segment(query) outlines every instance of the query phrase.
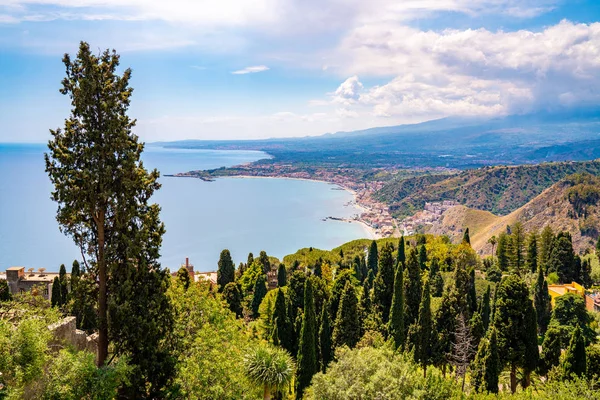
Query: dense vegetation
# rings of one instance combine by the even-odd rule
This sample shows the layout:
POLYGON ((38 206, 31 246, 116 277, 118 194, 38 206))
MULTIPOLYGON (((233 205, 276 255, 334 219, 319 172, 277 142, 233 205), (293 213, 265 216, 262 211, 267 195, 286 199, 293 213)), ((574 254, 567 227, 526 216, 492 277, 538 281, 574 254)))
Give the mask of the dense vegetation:
POLYGON ((378 198, 389 205, 394 215, 400 217, 411 215, 415 210, 422 209, 426 202, 445 200, 454 200, 468 207, 488 211, 497 214, 507 214, 522 206, 546 189, 567 176, 578 173, 588 173, 594 175, 600 175, 600 161, 591 161, 587 162, 572 162, 546 163, 534 165, 488 167, 464 171, 457 175, 450 176, 402 178, 391 181, 382 188, 377 194, 378 198), (420 190, 410 190, 416 186, 420 190))

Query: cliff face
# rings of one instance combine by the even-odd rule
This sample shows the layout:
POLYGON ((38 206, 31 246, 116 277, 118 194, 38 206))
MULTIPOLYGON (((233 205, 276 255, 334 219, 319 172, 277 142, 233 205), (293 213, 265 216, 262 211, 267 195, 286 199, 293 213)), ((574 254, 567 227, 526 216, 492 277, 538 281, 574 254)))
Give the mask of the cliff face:
POLYGON ((472 247, 480 254, 487 255, 491 253, 491 246, 486 241, 493 235, 497 236, 506 230, 506 227, 520 221, 527 232, 540 231, 547 225, 551 226, 554 231, 567 231, 571 233, 576 251, 582 253, 587 249, 594 246, 598 237, 600 226, 600 178, 587 174, 580 174, 568 177, 555 184, 518 209, 505 216, 497 216, 491 213, 462 206, 456 206, 446 211, 441 221, 433 225, 427 232, 438 234, 446 234, 454 240, 460 240, 463 230, 468 226, 470 230, 472 247))

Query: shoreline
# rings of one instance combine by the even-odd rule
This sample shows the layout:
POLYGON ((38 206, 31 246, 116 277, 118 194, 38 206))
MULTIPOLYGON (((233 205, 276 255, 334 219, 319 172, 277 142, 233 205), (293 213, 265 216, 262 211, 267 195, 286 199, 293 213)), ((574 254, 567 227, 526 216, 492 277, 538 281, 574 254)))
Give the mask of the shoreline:
MULTIPOLYGON (((323 183, 336 186, 349 193, 353 196, 353 200, 352 205, 358 209, 360 213, 370 212, 371 210, 367 207, 359 203, 357 192, 352 189, 339 184, 338 183, 322 180, 308 178, 304 178, 280 176, 262 176, 240 175, 234 175, 230 176, 220 176, 214 178, 250 179, 281 179, 303 181, 323 183)), ((371 226, 364 221, 360 219, 360 214, 358 219, 350 218, 347 221, 361 225, 364 231, 372 237, 368 238, 374 240, 383 238, 383 236, 377 233, 376 229, 371 226)), ((170 177, 190 177, 199 179, 198 177, 187 175, 170 175, 170 177)), ((347 222, 345 221, 337 221, 340 222, 347 222)))

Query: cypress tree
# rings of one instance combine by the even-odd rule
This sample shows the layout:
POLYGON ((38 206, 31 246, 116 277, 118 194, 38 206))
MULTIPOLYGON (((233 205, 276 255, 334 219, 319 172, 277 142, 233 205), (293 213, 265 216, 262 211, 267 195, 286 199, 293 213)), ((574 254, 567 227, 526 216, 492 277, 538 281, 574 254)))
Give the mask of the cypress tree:
POLYGON ((313 375, 318 372, 317 347, 317 343, 316 318, 314 302, 311 280, 307 279, 305 282, 304 299, 304 311, 302 321, 298 354, 297 360, 298 368, 296 383, 296 399, 301 399, 304 391, 310 384, 313 375))
POLYGON ((582 284, 585 288, 590 288, 593 284, 593 282, 591 276, 592 269, 590 259, 585 259, 582 264, 580 280, 582 284))
POLYGON ((322 260, 320 257, 316 262, 313 270, 313 274, 318 277, 322 277, 322 260))
POLYGON ((358 280, 362 283, 366 276, 363 275, 362 267, 361 263, 360 258, 357 254, 353 260, 352 264, 354 272, 355 275, 358 280))
POLYGON ((404 320, 405 327, 410 325, 417 321, 418 317, 418 312, 421 301, 422 288, 421 277, 421 272, 416 252, 412 247, 408 254, 404 280, 404 292, 406 307, 405 322, 404 320))
POLYGON ((259 255, 259 262, 263 267, 263 271, 266 275, 271 270, 271 266, 268 255, 265 251, 261 251, 259 255))
POLYGON ((189 289, 190 282, 190 278, 189 273, 186 267, 182 266, 178 271, 176 277, 177 275, 177 280, 182 284, 185 290, 189 289))
POLYGON ((368 253, 368 269, 373 272, 374 275, 376 275, 378 271, 378 250, 377 243, 374 239, 371 243, 368 253))
POLYGON ((235 281, 235 266, 231 257, 230 251, 228 249, 224 249, 220 254, 220 257, 218 262, 217 279, 218 288, 219 292, 222 292, 225 286, 229 283, 235 281))
POLYGON ((488 285, 485 293, 482 298, 481 305, 479 308, 479 312, 481 316, 484 328, 487 333, 490 324, 491 312, 491 306, 490 302, 491 292, 491 285, 488 285))
POLYGON ((437 257, 432 257, 430 264, 430 269, 429 273, 431 290, 432 297, 441 297, 443 293, 444 286, 444 282, 443 278, 440 273, 439 268, 439 262, 437 257))
POLYGON ((472 375, 472 384, 477 392, 498 393, 499 375, 501 371, 497 343, 497 337, 496 330, 492 327, 489 337, 481 341, 473 366, 472 375))
POLYGON ((467 298, 470 314, 472 314, 477 311, 477 299, 475 283, 475 269, 471 268, 469 272, 468 291, 467 295, 468 299, 467 298))
POLYGON ((273 328, 270 335, 270 339, 272 343, 274 346, 278 346, 280 345, 279 338, 278 327, 278 323, 277 325, 278 320, 279 319, 275 318, 273 320, 273 328))
POLYGON ((278 283, 278 287, 283 287, 287 285, 287 272, 284 264, 280 262, 278 269, 278 277, 277 275, 278 283))
POLYGON ((254 261, 254 257, 252 252, 251 251, 248 255, 246 264, 246 268, 248 268, 254 261))
POLYGON ((555 327, 551 327, 546 331, 542 345, 542 351, 540 359, 540 374, 545 375, 555 366, 559 365, 561 353, 561 333, 559 329, 555 327))
POLYGON ((353 275, 352 271, 345 270, 339 273, 333 284, 331 291, 331 295, 329 303, 330 313, 331 319, 334 320, 337 315, 343 293, 347 282, 354 284, 356 281, 353 275))
POLYGON ((415 345, 415 361, 420 362, 426 377, 426 372, 427 366, 431 364, 433 341, 433 327, 430 302, 430 287, 428 277, 425 277, 423 285, 423 290, 421 298, 421 303, 419 309, 419 316, 417 324, 418 336, 415 345))
POLYGON ((571 236, 567 233, 561 232, 556 236, 548 264, 548 272, 555 272, 558 274, 560 283, 569 283, 575 280, 575 255, 573 249, 571 236))
POLYGON ((364 333, 364 324, 368 317, 371 313, 371 288, 369 280, 365 278, 363 285, 362 295, 360 299, 359 307, 361 327, 361 333, 364 333))
POLYGON ((518 222, 513 225, 511 229, 512 233, 510 236, 510 243, 509 264, 513 271, 519 274, 523 273, 525 265, 525 235, 522 223, 518 222))
POLYGON ((390 326, 389 331, 390 335, 393 339, 395 348, 399 348, 402 349, 404 345, 404 336, 405 332, 404 319, 404 310, 405 306, 404 304, 403 263, 399 263, 396 270, 393 289, 394 289, 390 314, 390 318, 389 322, 390 326))
POLYGON ((405 241, 404 236, 401 236, 399 240, 398 246, 397 257, 396 262, 397 260, 397 264, 403 264, 406 262, 405 249, 405 241))
POLYGON ((282 289, 277 289, 277 292, 273 317, 275 321, 275 325, 277 326, 278 337, 278 341, 281 346, 291 353, 294 347, 292 342, 293 338, 293 329, 292 322, 289 318, 287 311, 287 307, 284 293, 282 289))
POLYGON ((419 260, 419 264, 421 271, 425 271, 427 268, 426 264, 427 262, 427 254, 425 245, 421 245, 419 248, 418 258, 419 260))
POLYGON ((465 243, 469 245, 469 246, 471 245, 470 238, 469 228, 467 227, 464 232, 462 240, 462 243, 465 243))
POLYGON ((504 233, 499 234, 497 247, 496 251, 498 268, 504 272, 508 270, 509 265, 508 248, 508 244, 509 238, 506 233, 502 232, 504 233))
POLYGON ((358 302, 353 285, 349 282, 347 282, 340 302, 340 306, 335 321, 333 333, 333 342, 335 347, 340 347, 344 345, 353 348, 360 339, 360 327, 358 319, 358 302))
POLYGON ((65 264, 61 264, 59 271, 59 275, 61 294, 61 301, 60 305, 62 306, 68 302, 69 295, 68 286, 68 280, 66 272, 65 264))
POLYGON ((254 287, 253 296, 251 304, 251 308, 253 316, 255 319, 259 317, 259 307, 267 292, 265 275, 260 275, 257 280, 254 287))
POLYGON ((533 232, 528 236, 527 247, 526 264, 527 270, 533 273, 537 272, 538 266, 538 260, 539 256, 537 246, 538 248, 538 237, 537 232, 533 232))
POLYGON ((570 343, 565 355, 563 363, 563 370, 566 378, 570 378, 573 374, 579 377, 583 377, 586 373, 586 366, 587 362, 586 357, 586 352, 584 340, 579 327, 577 326, 573 332, 570 343))
POLYGON ((12 300, 12 296, 7 280, 3 279, 0 279, 0 302, 4 301, 8 301, 12 300))
POLYGON ((52 289, 51 302, 52 307, 58 307, 62 306, 62 296, 61 283, 59 277, 55 277, 53 281, 52 289))
POLYGON ((76 260, 74 260, 72 265, 71 278, 72 281, 78 279, 81 275, 80 265, 78 261, 76 260))
POLYGON ((231 282, 227 284, 223 290, 223 297, 228 304, 230 310, 239 318, 243 316, 243 308, 242 304, 243 300, 243 296, 241 288, 239 284, 234 282, 231 282))
POLYGON ((473 314, 469 322, 470 331, 473 339, 473 345, 476 350, 481 340, 485 335, 485 329, 484 325, 483 320, 480 313, 476 311, 473 314))
POLYGON ((382 249, 379 259, 379 266, 377 275, 375 279, 373 290, 373 305, 378 309, 382 316, 383 322, 387 323, 389 319, 389 314, 392 301, 394 278, 394 261, 392 255, 392 247, 385 245, 382 249))
POLYGON ((496 298, 496 309, 494 317, 494 325, 497 330, 498 340, 498 349, 502 365, 508 365, 511 372, 511 392, 516 392, 516 368, 523 368, 526 375, 530 372, 538 361, 537 332, 535 311, 531 302, 526 284, 518 276, 513 274, 503 279, 497 289, 496 298))
POLYGON ((333 358, 332 343, 331 332, 331 328, 329 320, 329 313, 326 304, 324 304, 322 309, 321 316, 321 323, 319 331, 319 343, 321 366, 321 371, 325 374, 327 367, 333 358))
POLYGON ((540 238, 539 248, 538 255, 539 256, 538 263, 543 269, 546 274, 548 268, 548 264, 553 249, 554 241, 554 234, 552 229, 548 224, 542 231, 540 238))
POLYGON ((362 280, 365 281, 363 280, 367 279, 369 272, 367 265, 366 259, 365 259, 364 255, 360 257, 360 264, 362 280))
POLYGON ((545 333, 549 323, 551 315, 551 299, 548 290, 548 286, 544 276, 542 265, 538 266, 537 277, 533 290, 534 294, 534 305, 536 312, 538 329, 541 336, 545 333))

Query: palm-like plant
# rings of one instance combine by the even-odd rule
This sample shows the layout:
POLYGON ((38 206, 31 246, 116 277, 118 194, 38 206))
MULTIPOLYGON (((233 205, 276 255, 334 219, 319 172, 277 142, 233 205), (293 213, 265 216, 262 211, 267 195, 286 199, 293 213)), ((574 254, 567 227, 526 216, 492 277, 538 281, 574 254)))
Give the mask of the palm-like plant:
POLYGON ((286 350, 269 345, 260 345, 250 349, 245 356, 244 361, 247 374, 251 381, 264 387, 264 400, 270 400, 272 391, 281 389, 290 384, 295 372, 295 366, 292 358, 286 350))

